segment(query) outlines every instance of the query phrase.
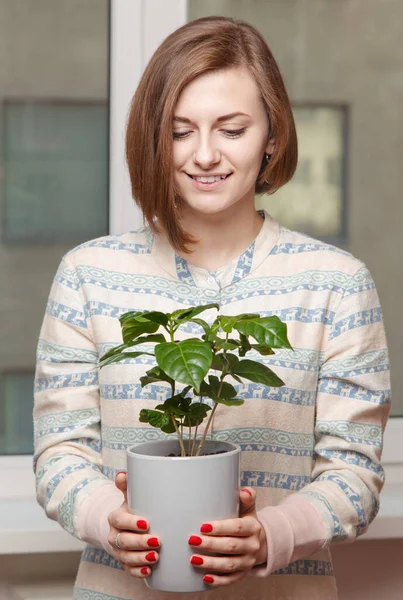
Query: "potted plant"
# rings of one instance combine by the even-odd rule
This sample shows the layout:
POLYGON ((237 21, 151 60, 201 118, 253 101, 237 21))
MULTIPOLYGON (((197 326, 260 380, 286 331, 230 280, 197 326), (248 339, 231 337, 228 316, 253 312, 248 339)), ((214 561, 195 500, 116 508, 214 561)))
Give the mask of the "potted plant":
POLYGON ((198 315, 209 309, 219 309, 219 304, 208 304, 167 313, 156 311, 127 312, 120 317, 123 343, 113 348, 100 358, 99 367, 147 354, 155 357, 156 364, 140 378, 142 387, 156 382, 163 383, 171 393, 164 403, 140 411, 139 420, 172 435, 165 440, 141 443, 127 449, 128 501, 132 512, 147 515, 152 529, 163 541, 160 552, 160 558, 146 582, 149 587, 163 591, 192 592, 207 589, 201 573, 194 569, 190 563, 191 550, 187 542, 189 535, 207 521, 238 516, 240 447, 236 444, 206 439, 217 405, 223 404, 229 407, 242 405, 245 401, 237 396, 236 388, 226 379, 230 377, 242 385, 244 379, 269 386, 279 387, 285 384, 268 366, 244 357, 252 349, 263 355, 271 355, 277 347, 292 349, 287 337, 287 327, 277 316, 263 317, 253 312, 234 316, 218 315, 211 325, 198 315), (191 322, 198 324, 205 332, 200 337, 176 340, 175 334, 181 325, 191 322), (144 343, 155 344, 152 352, 132 349, 144 343), (207 422, 201 435, 198 430, 206 418, 207 422), (212 406, 202 401, 208 397, 212 406))

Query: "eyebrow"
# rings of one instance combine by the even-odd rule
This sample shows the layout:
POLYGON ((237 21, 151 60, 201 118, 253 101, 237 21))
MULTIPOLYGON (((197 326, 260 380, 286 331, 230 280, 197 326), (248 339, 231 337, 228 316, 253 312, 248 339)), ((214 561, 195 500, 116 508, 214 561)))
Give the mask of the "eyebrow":
MULTIPOLYGON (((245 116, 250 118, 250 115, 240 112, 234 112, 229 114, 221 116, 216 119, 216 122, 220 122, 227 121, 235 117, 240 116, 245 116)), ((174 116, 172 120, 185 123, 191 123, 191 120, 187 118, 179 116, 174 116)))

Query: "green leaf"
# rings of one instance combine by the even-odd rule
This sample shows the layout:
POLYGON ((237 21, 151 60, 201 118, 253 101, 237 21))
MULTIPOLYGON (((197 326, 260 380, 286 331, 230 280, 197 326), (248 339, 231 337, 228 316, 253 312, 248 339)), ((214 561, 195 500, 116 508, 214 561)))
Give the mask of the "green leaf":
POLYGON ((235 389, 230 383, 223 381, 221 385, 221 391, 219 397, 218 394, 220 387, 220 383, 219 378, 213 375, 209 375, 209 383, 213 394, 212 399, 216 400, 218 397, 223 398, 229 399, 235 397, 237 393, 235 389))
POLYGON ((126 322, 121 325, 122 329, 122 335, 124 343, 129 344, 136 338, 141 335, 147 333, 154 333, 158 330, 160 325, 142 318, 143 317, 137 317, 136 319, 132 320, 126 322))
POLYGON ((239 398, 218 398, 214 400, 218 403, 223 404, 227 406, 239 406, 243 404, 244 404, 244 400, 239 398))
POLYGON ((155 355, 145 352, 122 352, 121 354, 114 356, 102 361, 102 363, 99 363, 99 367, 101 368, 110 364, 119 362, 128 358, 136 358, 141 355, 148 355, 153 356, 155 355))
POLYGON ((141 343, 161 343, 166 341, 166 339, 164 335, 160 333, 156 333, 158 334, 152 334, 145 336, 140 337, 136 339, 129 345, 130 347, 141 343))
POLYGON ((188 414, 191 400, 190 398, 185 398, 186 393, 191 389, 191 386, 187 386, 179 393, 167 399, 164 403, 159 405, 155 407, 155 410, 158 410, 181 417, 188 414))
POLYGON ((254 361, 245 359, 239 362, 234 369, 234 373, 251 381, 269 386, 280 387, 285 384, 272 370, 265 365, 254 361))
POLYGON ((200 325, 204 330, 207 337, 211 332, 211 329, 207 322, 204 320, 200 318, 193 318, 189 319, 189 322, 193 322, 200 325))
POLYGON ((220 315, 218 318, 220 325, 224 332, 231 333, 237 322, 241 320, 246 319, 254 318, 257 316, 256 313, 245 313, 240 315, 232 316, 220 315))
POLYGON ((187 427, 194 427, 200 425, 206 417, 209 410, 211 410, 211 407, 203 403, 191 403, 189 414, 185 418, 183 423, 187 427))
POLYGON ((213 359, 211 367, 212 369, 221 371, 225 368, 226 370, 230 370, 231 373, 234 368, 239 361, 238 357, 235 354, 228 353, 224 354, 216 354, 213 359))
POLYGON ((263 317, 256 316, 252 319, 240 320, 235 324, 235 328, 241 333, 245 335, 249 335, 255 338, 259 344, 271 347, 272 348, 285 348, 292 349, 292 348, 287 337, 287 325, 280 320, 277 316, 263 317))
POLYGON ((192 319, 199 314, 211 308, 215 308, 219 311, 219 304, 215 303, 211 303, 209 304, 203 305, 196 307, 191 307, 187 309, 181 309, 174 311, 171 315, 173 321, 177 323, 183 323, 192 319))
POLYGON ((158 344, 155 348, 155 355, 158 365, 171 377, 176 381, 190 385, 198 391, 202 381, 209 370, 212 362, 213 354, 209 343, 196 339, 188 339, 178 343, 168 342, 158 344))
POLYGON ((139 316, 147 320, 164 326, 167 325, 169 319, 169 315, 159 311, 128 311, 119 318, 121 325, 130 322, 137 320, 139 316))
POLYGON ((99 363, 100 363, 109 358, 118 354, 124 350, 125 349, 129 347, 127 344, 121 344, 112 348, 101 357, 100 356, 99 363))
POLYGON ((221 349, 226 350, 233 350, 239 347, 240 346, 240 342, 238 340, 232 339, 227 340, 229 341, 223 340, 224 339, 218 337, 214 337, 213 342, 215 347, 221 350, 221 349))
POLYGON ((174 380, 167 375, 157 364, 151 369, 147 371, 145 376, 140 377, 141 386, 143 387, 148 384, 157 382, 162 381, 166 381, 171 387, 174 382, 174 380))
POLYGON ((243 334, 240 334, 240 339, 241 347, 239 351, 239 356, 245 356, 246 353, 251 349, 251 345, 249 341, 248 337, 243 334))
POLYGON ((257 350, 261 355, 266 356, 275 354, 273 350, 271 348, 257 344, 253 344, 252 343, 251 348, 257 350))
POLYGON ((144 423, 148 423, 152 426, 156 428, 160 428, 164 433, 175 433, 175 428, 171 418, 168 414, 154 410, 142 409, 140 412, 139 421, 144 423))
POLYGON ((169 315, 159 311, 145 311, 142 316, 148 320, 161 325, 166 326, 168 323, 169 319, 169 315))

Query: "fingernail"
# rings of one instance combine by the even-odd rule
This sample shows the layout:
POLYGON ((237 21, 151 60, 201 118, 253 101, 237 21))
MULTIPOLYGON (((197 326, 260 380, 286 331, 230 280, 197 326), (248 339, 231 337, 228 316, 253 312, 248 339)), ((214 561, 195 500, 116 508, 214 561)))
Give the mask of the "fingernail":
POLYGON ((252 494, 250 490, 246 489, 241 489, 242 492, 246 492, 247 493, 251 496, 252 496, 252 494))
POLYGON ((194 545, 198 546, 202 544, 202 539, 198 536, 192 535, 189 537, 188 544, 190 545, 194 545))
POLYGON ((119 471, 116 475, 116 476, 122 474, 126 475, 128 473, 125 471, 119 471))
POLYGON ((159 542, 158 538, 154 537, 152 537, 148 539, 147 544, 148 546, 153 547, 157 547, 159 546, 159 542))
POLYGON ((138 520, 137 523, 138 528, 146 530, 148 527, 148 525, 146 521, 144 520, 138 520))
POLYGON ((198 556, 192 556, 191 560, 191 564, 198 565, 202 565, 204 562, 202 558, 198 556))
POLYGON ((155 552, 149 552, 145 557, 147 561, 153 562, 156 561, 156 557, 155 552))
POLYGON ((141 569, 141 573, 144 575, 148 575, 149 571, 150 570, 146 567, 144 567, 141 569))
POLYGON ((208 575, 206 575, 203 577, 203 581, 207 583, 214 583, 214 578, 208 575))
POLYGON ((213 528, 211 524, 202 524, 200 531, 203 533, 208 533, 212 532, 213 528))

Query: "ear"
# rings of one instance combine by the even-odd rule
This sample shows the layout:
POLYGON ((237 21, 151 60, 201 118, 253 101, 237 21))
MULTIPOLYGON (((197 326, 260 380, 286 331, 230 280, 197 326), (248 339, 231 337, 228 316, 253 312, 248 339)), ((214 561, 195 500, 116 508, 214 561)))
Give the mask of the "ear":
POLYGON ((272 154, 275 148, 275 141, 272 137, 268 142, 265 149, 265 152, 270 155, 272 154))

